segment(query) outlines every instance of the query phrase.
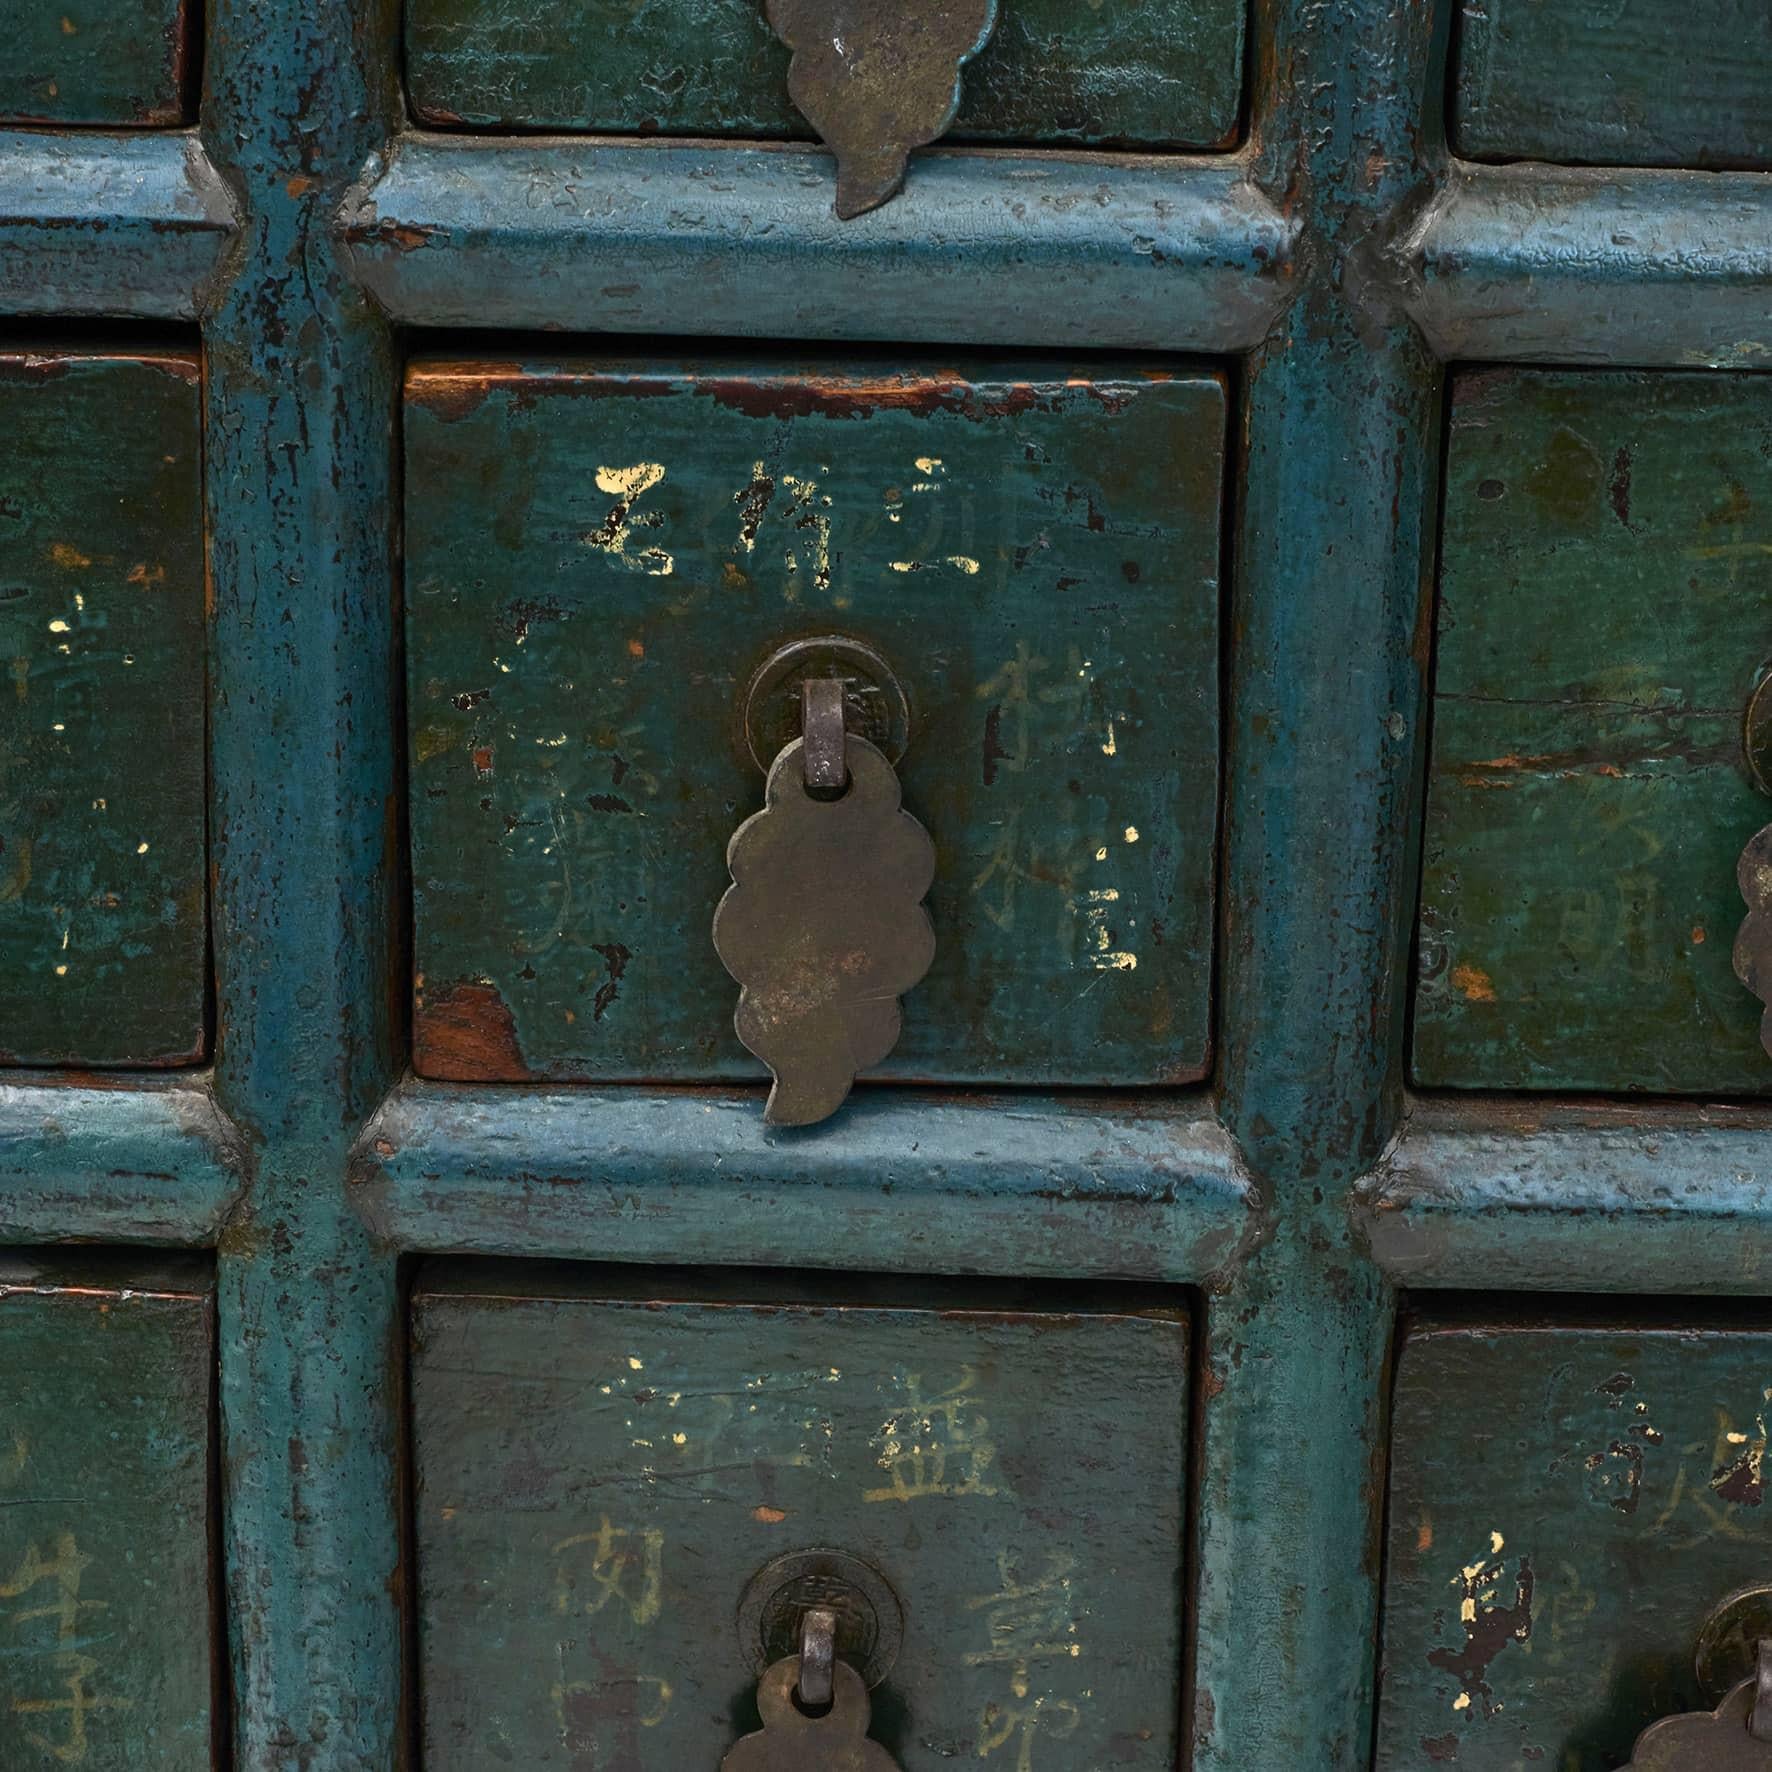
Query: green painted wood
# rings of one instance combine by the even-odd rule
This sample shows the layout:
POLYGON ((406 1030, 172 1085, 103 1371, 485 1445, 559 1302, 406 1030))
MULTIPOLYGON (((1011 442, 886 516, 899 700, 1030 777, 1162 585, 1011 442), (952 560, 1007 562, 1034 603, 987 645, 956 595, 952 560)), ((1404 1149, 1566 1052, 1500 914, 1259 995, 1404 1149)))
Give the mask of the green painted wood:
POLYGON ((1772 1345, 1764 1333, 1681 1327, 1519 1327, 1483 1323, 1430 1325, 1406 1338, 1396 1375, 1378 1772, 1413 1772, 1440 1763, 1468 1772, 1522 1772, 1536 1764, 1562 1772, 1610 1772, 1627 1762, 1636 1734, 1657 1716, 1701 1707, 1692 1664, 1699 1630, 1709 1611, 1744 1581, 1758 1580, 1772 1543, 1762 1472, 1772 1385, 1772 1345))
POLYGON ((0 1762, 11 1772, 187 1772, 212 1765, 215 1666, 210 1507, 214 1338, 212 1292, 201 1267, 142 1269, 86 1257, 78 1264, 0 1258, 0 1762))
POLYGON ((1454 127, 1456 150, 1473 158, 1546 160, 1608 165, 1764 168, 1772 165, 1772 14, 1762 0, 1691 0, 1677 7, 1660 0, 1464 0, 1455 82, 1454 127))
POLYGON ((1052 1772, 1168 1772, 1177 1759, 1187 1370, 1187 1327, 1176 1314, 1088 1313, 938 1293, 922 1309, 845 1280, 842 1306, 807 1301, 786 1281, 743 1302, 683 1302, 683 1276, 660 1275, 632 1296, 473 1271, 418 1289, 413 1373, 421 1684, 426 1772, 509 1763, 546 1769, 710 1767, 756 1719, 734 1613, 751 1574, 780 1553, 827 1545, 860 1557, 884 1574, 905 1607, 903 1655, 875 1704, 875 1736, 908 1772, 940 1772, 957 1759, 1052 1772))
POLYGON ((194 10, 188 0, 23 0, 10 12, 0 44, 0 120, 72 125, 171 125, 185 120, 187 68, 193 58, 194 10))
POLYGON ((1732 975, 1731 946, 1743 913, 1734 873, 1742 844, 1772 816, 1772 802, 1751 787, 1740 757, 1741 710, 1772 641, 1772 378, 1495 371, 1458 382, 1451 422, 1415 1040, 1415 1078, 1426 1085, 1758 1094, 1772 1088, 1772 1064, 1758 1044, 1760 1007, 1732 975))
POLYGON ((785 640, 832 629, 864 639, 896 666, 914 708, 904 801, 935 838, 937 960, 905 1005, 905 1033, 886 1073, 939 1079, 1151 1083, 1197 1078, 1207 1062, 1216 783, 1218 546, 1225 387, 1215 375, 1154 369, 1091 375, 1013 365, 973 372, 840 363, 815 373, 753 361, 684 367, 437 362, 416 367, 408 384, 406 534, 419 1072, 440 1078, 707 1078, 761 1074, 730 1029, 736 993, 710 942, 730 832, 761 803, 761 778, 737 731, 749 675, 785 640))
MULTIPOLYGON (((787 95, 788 52, 769 27, 758 0, 508 0, 407 0, 407 90, 419 118, 427 124, 716 136, 806 137, 810 129, 787 95)), ((1093 0, 1083 8, 1064 0, 1005 0, 991 43, 967 66, 954 138, 981 141, 1227 147, 1239 121, 1245 7, 1237 0, 1093 0)))
POLYGON ((10 678, 0 700, 0 1037, 9 1062, 158 1066, 194 1062, 204 1053, 207 975, 205 831, 204 601, 197 359, 191 356, 10 352, 0 364, 0 653, 10 678))

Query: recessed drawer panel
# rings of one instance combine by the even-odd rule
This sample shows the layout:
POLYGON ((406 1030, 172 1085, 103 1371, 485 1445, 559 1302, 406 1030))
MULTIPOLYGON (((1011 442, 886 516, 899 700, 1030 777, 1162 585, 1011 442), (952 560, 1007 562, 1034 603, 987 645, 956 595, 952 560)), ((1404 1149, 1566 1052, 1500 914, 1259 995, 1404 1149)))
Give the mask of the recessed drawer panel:
POLYGON ((137 1772, 183 1772, 212 1764, 216 1679, 210 1524, 213 1309, 207 1269, 180 1264, 151 1269, 84 1256, 78 1262, 0 1257, 0 1763, 11 1772, 52 1772, 71 1764, 137 1772))
MULTIPOLYGON (((1563 1772, 1611 1772, 1627 1763, 1637 1734, 1660 1716, 1712 1707, 1721 1692, 1701 1693, 1694 1662, 1706 1618, 1743 1583, 1766 1580, 1772 1521, 1764 1493, 1767 1412, 1772 1394, 1772 1334, 1725 1329, 1538 1327, 1433 1322, 1406 1337, 1399 1361, 1395 1402, 1378 1766, 1384 1772, 1450 1765, 1464 1772, 1516 1772, 1535 1765, 1563 1772)), ((1725 1686, 1743 1674, 1719 1658, 1716 1670, 1725 1686)))
MULTIPOLYGON (((769 26, 761 0, 655 0, 637 15, 630 0, 412 0, 407 9, 407 68, 411 103, 425 124, 710 136, 805 137, 808 127, 789 97, 789 54, 769 26)), ((1239 125, 1245 7, 1235 0, 1005 0, 989 45, 966 69, 963 103, 951 136, 992 142, 1129 144, 1209 148, 1230 146, 1239 125)))
POLYGON ((936 963, 910 997, 891 1075, 960 1080, 1156 1083, 1198 1078, 1208 1061, 1217 756, 1217 612, 1225 386, 1193 370, 722 365, 427 362, 413 368, 408 387, 408 598, 419 1071, 442 1078, 716 1078, 759 1074, 731 1031, 736 994, 710 939, 732 832, 763 800, 742 717, 752 673, 787 641, 832 632, 874 648, 910 703, 909 747, 900 766, 906 805, 934 838, 936 963))
POLYGON ((1772 815, 1744 765, 1742 716, 1772 642, 1772 377, 1709 375, 1505 371, 1462 377, 1454 392, 1446 499, 1414 1067, 1422 1084, 1508 1088, 1760 1093, 1772 1085, 1772 1064, 1759 1044, 1760 1006, 1732 973, 1731 947, 1744 913, 1735 873, 1743 845, 1772 815))
POLYGON ((852 1657, 875 1677, 873 1736, 910 1772, 984 1759, 1056 1772, 1171 1772, 1178 1752, 1187 1334, 1179 1315, 1133 1305, 1076 1311, 1021 1297, 810 1302, 787 1287, 693 1303, 670 1274, 650 1277, 647 1292, 600 1290, 596 1282, 468 1271, 422 1281, 417 1291, 413 1386, 424 1757, 429 1772, 509 1762, 537 1769, 715 1767, 738 1736, 757 1727, 755 1649, 783 1632, 797 1645, 795 1598, 825 1594, 854 1628, 852 1657), (797 1553, 820 1551, 841 1558, 836 1575, 807 1576, 797 1553))
POLYGON ((1613 165, 1761 168, 1772 165, 1772 13, 1763 0, 1690 0, 1680 6, 1657 0, 1467 0, 1462 11, 1455 96, 1455 133, 1458 152, 1478 159, 1528 159, 1613 165))
POLYGON ((27 0, 8 10, 7 29, 0 41, 0 122, 42 122, 62 125, 167 126, 185 121, 187 64, 192 55, 194 10, 189 0, 72 0, 66 5, 27 0))
POLYGON ((0 1045, 10 1063, 167 1066, 198 1060, 205 1049, 207 950, 205 838, 205 600, 200 481, 199 370, 194 356, 9 352, 0 361, 0 645, 10 680, 0 700, 0 1045))

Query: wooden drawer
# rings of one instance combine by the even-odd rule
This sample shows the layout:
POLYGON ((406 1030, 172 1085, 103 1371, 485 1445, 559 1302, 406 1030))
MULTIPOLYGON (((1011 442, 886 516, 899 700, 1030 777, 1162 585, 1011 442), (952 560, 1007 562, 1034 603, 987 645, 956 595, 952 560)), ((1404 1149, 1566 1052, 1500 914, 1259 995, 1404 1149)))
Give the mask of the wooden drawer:
POLYGON ((1772 1337, 1762 1331, 1694 1327, 1522 1326, 1431 1318, 1405 1338, 1396 1379, 1378 1763, 1381 1772, 1414 1772, 1439 1763, 1470 1772, 1515 1772, 1536 1764, 1562 1772, 1610 1772, 1628 1762, 1637 1733, 1661 1715, 1712 1707, 1696 1686, 1694 1651, 1708 1613, 1743 1582, 1763 1580, 1772 1541, 1772 1514, 1762 1495, 1768 1400, 1772 1398, 1772 1337))
POLYGON ((0 123, 39 122, 63 125, 164 126, 182 123, 187 117, 187 69, 194 56, 194 9, 189 0, 70 0, 66 5, 26 0, 10 10, 0 47, 0 123))
MULTIPOLYGON (((767 24, 761 0, 655 0, 637 17, 630 0, 408 0, 407 71, 412 106, 425 124, 718 136, 805 137, 808 128, 787 93, 789 55, 767 24)), ((1235 0, 1004 0, 991 42, 966 71, 964 99, 951 137, 993 142, 1225 147, 1233 143, 1239 123, 1245 7, 1235 0)))
POLYGON ((116 1262, 95 1255, 65 1259, 0 1257, 0 1763, 11 1772, 51 1772, 71 1764, 120 1772, 185 1772, 212 1764, 217 1684, 210 1500, 214 1321, 209 1271, 199 1264, 116 1262))
POLYGON ((1772 1064, 1759 1045, 1760 1006, 1733 975, 1730 950, 1744 911, 1735 878, 1740 849, 1772 813, 1749 779, 1742 753, 1742 714, 1772 641, 1772 377, 1505 370, 1459 378, 1452 398, 1414 1057, 1421 1084, 1510 1088, 1759 1093, 1772 1086, 1772 1064))
POLYGON ((1128 1302, 1075 1311, 984 1286, 963 1295, 931 1287, 919 1303, 844 1280, 846 1303, 820 1302, 788 1278, 709 1299, 679 1275, 655 1274, 619 1288, 598 1280, 458 1268, 422 1278, 415 1297, 413 1393, 424 1759, 428 1772, 508 1762, 537 1769, 715 1766, 738 1735, 757 1726, 743 1602, 753 1575, 782 1555, 820 1546, 861 1560, 902 1606, 902 1649, 874 1700, 874 1734, 906 1772, 929 1772, 979 1757, 1056 1772, 1168 1772, 1177 1761, 1188 1333, 1181 1315, 1128 1302))
POLYGON ((834 631, 870 644, 895 670, 912 707, 904 802, 935 838, 935 968, 910 999, 891 1075, 967 1081, 1157 1083, 1198 1078, 1208 1063, 1217 762, 1218 586, 1225 388, 1218 375, 1186 369, 764 364, 485 363, 433 360, 410 371, 406 422, 408 623, 419 1071, 435 1078, 717 1078, 760 1074, 731 1032, 736 993, 709 935, 732 830, 762 803, 762 777, 743 739, 742 705, 753 670, 787 640, 834 631))
POLYGON ((1461 15, 1454 102, 1457 151, 1479 159, 1530 159, 1611 165, 1764 168, 1772 165, 1772 13, 1763 0, 1691 0, 1679 6, 1652 0, 1465 0, 1461 15))
POLYGON ((205 597, 201 509, 198 362, 189 354, 10 353, 0 361, 0 643, 11 681, 0 701, 0 1044, 9 1063, 172 1066, 201 1058, 206 1040, 207 944, 205 841, 205 597))

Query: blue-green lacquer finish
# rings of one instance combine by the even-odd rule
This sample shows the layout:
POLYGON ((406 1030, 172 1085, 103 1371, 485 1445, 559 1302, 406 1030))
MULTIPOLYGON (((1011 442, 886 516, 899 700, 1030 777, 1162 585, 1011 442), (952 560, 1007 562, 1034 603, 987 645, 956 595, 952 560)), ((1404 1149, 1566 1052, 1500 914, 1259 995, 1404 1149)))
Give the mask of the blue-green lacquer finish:
POLYGON ((1440 107, 1451 0, 1255 0, 1248 148, 1212 159, 947 151, 917 156, 903 197, 852 225, 833 221, 828 161, 814 150, 612 141, 436 139, 403 127, 393 0, 216 0, 207 8, 201 127, 162 134, 0 132, 0 317, 33 338, 61 318, 204 330, 213 621, 211 840, 216 1066, 166 1083, 12 1074, 0 1094, 0 1237, 217 1248, 223 1517, 235 1772, 391 1772, 410 1763, 399 1471, 405 1251, 1167 1281, 1195 1286, 1202 1305, 1187 1714, 1194 1772, 1341 1772, 1371 1754, 1387 1366, 1397 1287, 1764 1294, 1772 1285, 1772 1117, 1714 1107, 1407 1103, 1401 1082, 1443 362, 1474 359, 1694 368, 1772 363, 1772 180, 1760 174, 1468 165, 1447 159, 1440 107), (400 734, 396 714, 395 383, 410 334, 434 328, 572 334, 1193 353, 1236 367, 1223 898, 1213 1088, 1137 1098, 872 1093, 817 1135, 766 1135, 750 1091, 447 1088, 404 1081, 400 734))

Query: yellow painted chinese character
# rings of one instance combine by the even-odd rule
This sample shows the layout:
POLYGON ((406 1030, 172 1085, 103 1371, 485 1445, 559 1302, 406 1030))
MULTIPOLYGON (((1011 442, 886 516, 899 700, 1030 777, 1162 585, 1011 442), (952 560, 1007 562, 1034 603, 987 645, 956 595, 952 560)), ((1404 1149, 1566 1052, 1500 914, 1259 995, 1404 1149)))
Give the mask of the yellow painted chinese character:
POLYGON ((878 1464, 890 1477, 890 1484, 864 1492, 865 1502, 908 1501, 927 1496, 995 1495, 997 1491, 986 1479, 997 1455, 988 1420, 980 1411, 975 1393, 977 1372, 966 1367, 957 1385, 933 1397, 923 1396, 921 1374, 907 1375, 905 1406, 885 1422, 876 1438, 878 1464))
POLYGON ((613 1600, 621 1602, 637 1626, 646 1627, 658 1618, 662 1609, 662 1571, 663 1533, 656 1529, 629 1530, 615 1527, 605 1515, 594 1532, 574 1535, 553 1546, 556 1563, 556 1609, 562 1616, 580 1609, 587 1618, 599 1615, 613 1600), (579 1579, 588 1583, 588 1599, 580 1606, 579 1579), (568 1556, 573 1552, 582 1552, 588 1548, 589 1556, 568 1556))

